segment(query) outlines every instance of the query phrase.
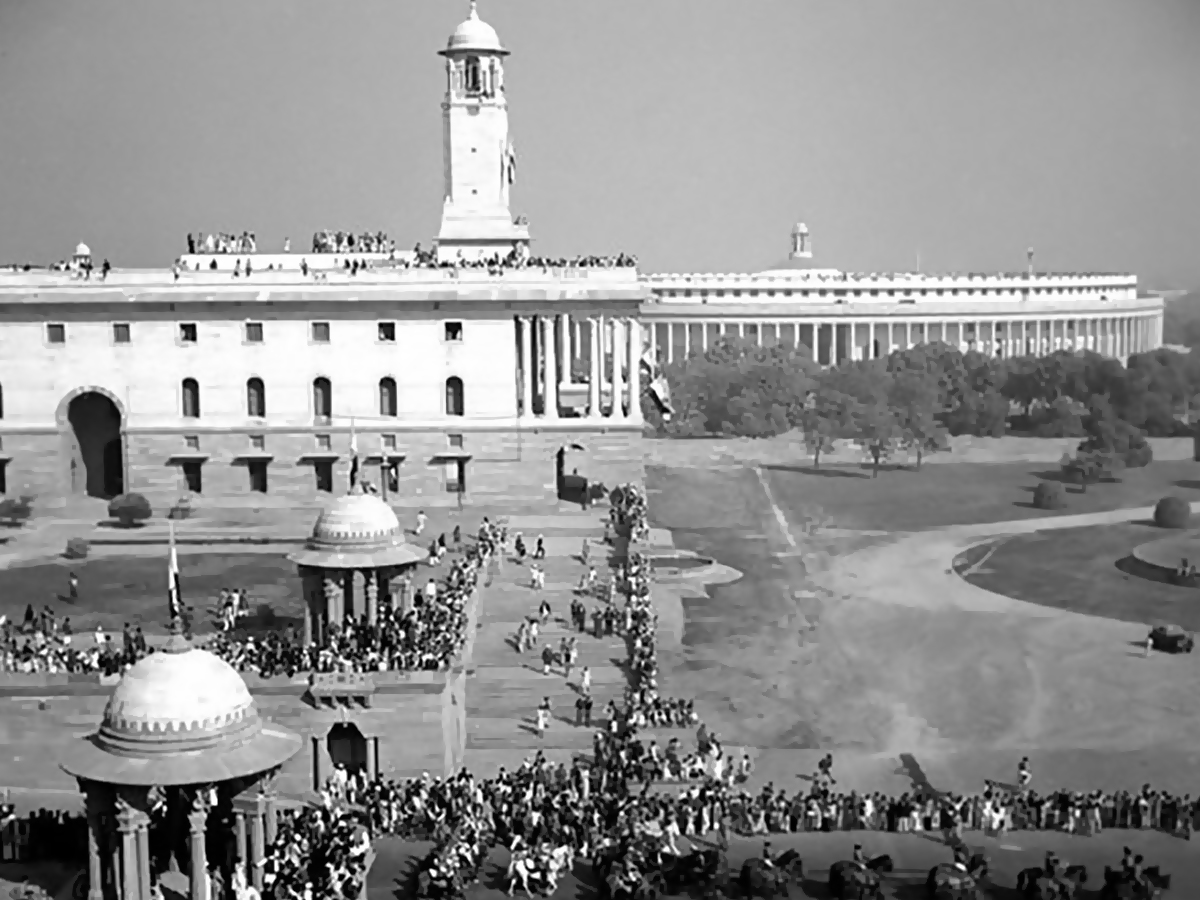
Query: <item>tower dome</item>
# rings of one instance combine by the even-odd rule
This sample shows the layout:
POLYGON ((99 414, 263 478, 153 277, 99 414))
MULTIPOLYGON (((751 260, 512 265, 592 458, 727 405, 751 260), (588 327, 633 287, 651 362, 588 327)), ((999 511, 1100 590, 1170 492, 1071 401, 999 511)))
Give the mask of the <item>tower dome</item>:
POLYGON ((113 784, 140 785, 150 784, 169 785, 220 781, 255 774, 280 765, 300 750, 300 737, 263 721, 242 677, 228 664, 210 652, 195 648, 179 635, 173 636, 162 651, 150 654, 131 667, 118 682, 106 706, 99 730, 70 746, 61 767, 75 777, 113 784))
POLYGON ((446 49, 442 54, 472 52, 502 55, 507 54, 494 28, 479 18, 476 0, 471 1, 469 17, 460 24, 449 38, 446 49))
POLYGON ((80 242, 75 249, 74 256, 78 258, 81 257, 90 257, 91 253, 90 249, 86 243, 80 242))
POLYGON ((299 564, 327 568, 373 568, 410 564, 424 559, 424 553, 406 543, 403 531, 393 510, 377 496, 362 492, 354 492, 338 498, 319 515, 304 549, 292 554, 289 559, 299 564))

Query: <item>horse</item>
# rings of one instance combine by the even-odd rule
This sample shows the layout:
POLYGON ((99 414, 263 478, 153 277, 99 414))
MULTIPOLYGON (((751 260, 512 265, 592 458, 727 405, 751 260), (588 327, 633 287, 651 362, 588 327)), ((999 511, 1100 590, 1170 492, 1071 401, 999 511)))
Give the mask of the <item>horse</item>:
POLYGON ((1130 873, 1106 866, 1104 873, 1104 885, 1100 892, 1100 900, 1154 900, 1170 889, 1171 879, 1170 874, 1162 874, 1158 866, 1147 867, 1140 882, 1135 882, 1130 873))
POLYGON ((773 864, 767 864, 762 858, 754 857, 745 860, 740 873, 739 883, 745 895, 761 897, 770 900, 779 892, 789 897, 789 886, 793 881, 798 883, 803 880, 803 866, 797 850, 788 850, 775 859, 773 864))
POLYGON ((894 863, 890 855, 885 854, 873 858, 862 865, 850 860, 841 860, 834 863, 829 870, 828 888, 834 900, 867 900, 874 897, 882 896, 880 885, 881 881, 879 873, 893 871, 894 863))
POLYGON ((559 878, 564 870, 569 871, 573 860, 571 849, 568 845, 561 845, 548 853, 532 848, 524 848, 513 851, 507 871, 507 877, 509 881, 508 896, 513 896, 518 880, 527 896, 532 898, 531 879, 537 886, 536 892, 548 897, 555 892, 559 878))
POLYGON ((1017 875, 1017 892, 1026 900, 1070 900, 1088 879, 1087 868, 1082 865, 1069 865, 1058 878, 1050 878, 1043 867, 1033 867, 1024 869, 1017 875))
POLYGON ((926 882, 927 894, 932 900, 984 900, 984 895, 979 883, 986 878, 988 871, 988 862, 985 856, 977 853, 970 858, 964 870, 960 865, 952 863, 943 863, 931 868, 926 882))

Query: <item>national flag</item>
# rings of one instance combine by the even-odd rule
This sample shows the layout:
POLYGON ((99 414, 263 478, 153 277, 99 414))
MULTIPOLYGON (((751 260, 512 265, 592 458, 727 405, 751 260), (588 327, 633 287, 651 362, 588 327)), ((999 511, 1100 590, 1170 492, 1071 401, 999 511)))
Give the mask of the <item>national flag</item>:
POLYGON ((350 450, 351 456, 351 462, 349 479, 351 491, 357 485, 359 470, 359 464, 357 438, 354 421, 352 418, 351 423, 350 450))
POLYGON ((671 402, 669 384, 662 373, 650 347, 646 347, 641 358, 641 365, 647 374, 647 389, 662 413, 665 420, 669 421, 674 412, 671 402))
POLYGON ((172 620, 181 614, 181 599, 179 567, 174 533, 173 522, 169 522, 168 588, 169 610, 172 620))

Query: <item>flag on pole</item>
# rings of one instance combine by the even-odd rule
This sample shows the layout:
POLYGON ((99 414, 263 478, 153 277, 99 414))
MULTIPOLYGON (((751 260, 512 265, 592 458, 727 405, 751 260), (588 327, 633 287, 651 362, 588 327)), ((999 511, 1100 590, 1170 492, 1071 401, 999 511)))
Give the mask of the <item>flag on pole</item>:
POLYGON ((179 568, 174 533, 173 522, 169 521, 169 548, 168 571, 168 586, 169 610, 172 620, 181 614, 181 600, 179 568))
POLYGON ((352 457, 351 462, 349 479, 350 485, 351 491, 357 486, 359 471, 359 464, 357 438, 354 420, 351 418, 350 452, 352 457))

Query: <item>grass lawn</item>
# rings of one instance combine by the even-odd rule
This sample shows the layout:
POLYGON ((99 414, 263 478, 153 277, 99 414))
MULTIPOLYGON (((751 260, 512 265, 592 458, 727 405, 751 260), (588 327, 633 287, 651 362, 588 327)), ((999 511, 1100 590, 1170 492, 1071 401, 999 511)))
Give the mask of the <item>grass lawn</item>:
MULTIPOLYGON (((48 605, 57 616, 70 616, 73 631, 93 630, 97 625, 117 631, 127 622, 149 633, 164 633, 168 624, 166 552, 149 555, 41 564, 0 570, 0 613, 19 624, 23 620, 27 603, 37 611, 48 605), (68 598, 68 574, 73 571, 79 579, 79 599, 73 603, 68 598)), ((281 628, 302 616, 300 586, 295 564, 274 553, 239 554, 219 553, 179 554, 182 593, 185 604, 195 607, 195 630, 201 633, 213 630, 210 610, 215 607, 222 587, 247 589, 252 612, 265 603, 280 620, 275 626, 281 628)))
POLYGON ((1049 512, 1034 508, 1030 500, 1039 480, 1062 480, 1058 467, 1035 463, 941 463, 925 466, 920 472, 909 468, 894 468, 872 478, 869 470, 857 466, 805 467, 763 467, 777 502, 795 523, 818 508, 833 526, 858 530, 915 531, 942 526, 984 523, 1152 505, 1165 494, 1175 494, 1189 501, 1200 500, 1200 463, 1189 461, 1165 461, 1120 473, 1120 481, 1090 486, 1085 494, 1074 485, 1067 485, 1067 505, 1065 510, 1049 512))
POLYGON ((984 589, 1036 604, 1132 622, 1151 623, 1158 620, 1175 623, 1191 631, 1200 630, 1200 590, 1147 580, 1124 572, 1116 565, 1138 545, 1163 537, 1165 531, 1148 524, 1130 523, 1113 525, 1051 530, 1003 539, 973 548, 955 559, 955 569, 961 573, 981 564, 966 580, 984 589))

